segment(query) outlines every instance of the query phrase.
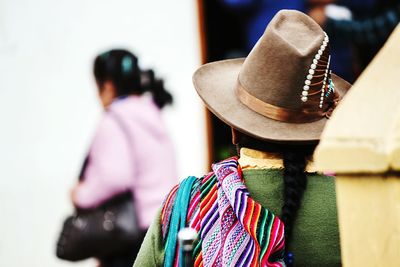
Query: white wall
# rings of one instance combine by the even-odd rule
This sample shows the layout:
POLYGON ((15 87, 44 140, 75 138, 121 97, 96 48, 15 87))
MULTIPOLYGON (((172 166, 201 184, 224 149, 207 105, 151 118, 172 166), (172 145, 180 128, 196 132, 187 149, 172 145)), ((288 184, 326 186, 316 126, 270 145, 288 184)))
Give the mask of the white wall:
MULTIPOLYGON (((175 96, 175 105, 165 111, 165 117, 176 145, 180 176, 198 175, 204 172, 206 156, 204 110, 192 86, 191 76, 200 61, 195 1, 181 0, 168 1, 160 0, 56 0, 0 0, 0 202, 0 266, 32 266, 36 267, 70 266, 70 264, 56 259, 54 255, 54 245, 63 219, 71 210, 69 199, 69 189, 76 179, 79 167, 99 118, 100 110, 91 73, 92 61, 97 53, 112 47, 124 47, 130 49, 139 56, 143 67, 153 67, 159 75, 165 78, 167 86, 175 96)), ((93 266, 94 262, 88 261, 72 266, 93 266)))

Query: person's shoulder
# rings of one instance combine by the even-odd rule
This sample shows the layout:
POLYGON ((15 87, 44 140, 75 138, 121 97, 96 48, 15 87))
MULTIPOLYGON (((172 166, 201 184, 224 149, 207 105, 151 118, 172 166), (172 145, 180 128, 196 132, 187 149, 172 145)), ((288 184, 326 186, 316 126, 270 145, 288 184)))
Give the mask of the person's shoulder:
POLYGON ((134 121, 141 122, 146 121, 146 125, 153 125, 152 129, 159 128, 160 114, 160 109, 158 109, 152 100, 148 95, 143 94, 139 96, 134 95, 114 100, 112 104, 109 106, 108 111, 110 113, 118 116, 124 120, 128 121, 131 123, 134 121))
POLYGON ((330 194, 335 192, 335 183, 336 177, 332 175, 328 174, 317 173, 313 173, 308 175, 308 179, 307 190, 312 193, 315 194, 314 190, 315 191, 322 194, 330 194))
POLYGON ((173 200, 176 196, 178 190, 184 186, 187 186, 187 184, 191 184, 191 191, 193 191, 198 190, 202 183, 208 181, 214 176, 213 172, 210 172, 200 177, 190 176, 187 177, 183 179, 171 189, 166 198, 164 202, 164 204, 166 203, 173 202, 173 200))
POLYGON ((163 236, 168 232, 168 228, 174 206, 178 201, 176 201, 179 194, 187 194, 188 200, 188 219, 192 216, 194 211, 198 208, 200 198, 200 194, 205 186, 209 185, 210 178, 214 176, 212 172, 207 174, 199 177, 190 176, 184 179, 178 184, 173 187, 168 194, 165 199, 162 205, 161 214, 161 221, 163 236), (182 191, 186 191, 185 193, 182 191))
POLYGON ((166 211, 171 209, 171 210, 177 196, 178 192, 180 189, 182 190, 184 186, 187 187, 189 186, 191 195, 197 191, 199 191, 202 183, 207 176, 208 175, 203 175, 205 176, 199 177, 190 176, 184 179, 179 183, 172 188, 165 199, 162 206, 163 206, 162 213, 163 214, 169 213, 166 211))
POLYGON ((198 177, 190 176, 182 180, 172 188, 166 197, 163 203, 163 208, 162 213, 165 213, 165 210, 168 210, 174 203, 177 196, 179 190, 183 190, 184 188, 183 187, 189 188, 191 197, 191 199, 194 193, 200 192, 201 186, 205 183, 209 182, 214 175, 212 172, 209 173, 200 177, 198 177))

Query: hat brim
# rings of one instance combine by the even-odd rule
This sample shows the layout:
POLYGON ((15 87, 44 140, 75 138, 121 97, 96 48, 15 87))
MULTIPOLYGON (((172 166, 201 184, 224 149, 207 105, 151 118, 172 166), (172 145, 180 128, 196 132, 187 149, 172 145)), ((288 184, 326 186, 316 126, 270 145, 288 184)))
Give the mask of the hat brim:
MULTIPOLYGON (((271 119, 257 113, 250 109, 239 101, 235 94, 235 89, 239 72, 245 58, 226 60, 209 63, 202 66, 194 73, 193 78, 194 86, 197 92, 204 102, 208 109, 224 122, 239 131, 261 140, 283 143, 309 144, 318 142, 327 119, 323 118, 317 121, 309 123, 287 123, 271 119)), ((351 85, 343 79, 333 74, 332 77, 336 90, 342 98, 351 85)))

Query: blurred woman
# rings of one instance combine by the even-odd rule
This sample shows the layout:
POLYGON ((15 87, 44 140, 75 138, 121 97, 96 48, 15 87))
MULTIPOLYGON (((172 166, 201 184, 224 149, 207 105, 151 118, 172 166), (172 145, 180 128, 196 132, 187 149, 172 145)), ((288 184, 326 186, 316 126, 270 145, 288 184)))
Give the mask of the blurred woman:
MULTIPOLYGON (((161 109, 166 105, 172 103, 172 95, 164 89, 162 80, 156 79, 153 71, 142 72, 138 66, 138 59, 131 53, 125 50, 111 50, 96 57, 94 64, 94 73, 100 98, 105 110, 92 143, 85 168, 82 174, 81 181, 74 189, 72 193, 72 201, 77 208, 93 208, 99 205, 120 193, 130 190, 134 198, 134 202, 140 227, 145 231, 149 226, 167 192, 177 182, 173 146, 161 117, 161 109)), ((100 259, 102 267, 131 266, 138 250, 132 247, 132 253, 123 257, 113 257, 105 259, 100 259)))

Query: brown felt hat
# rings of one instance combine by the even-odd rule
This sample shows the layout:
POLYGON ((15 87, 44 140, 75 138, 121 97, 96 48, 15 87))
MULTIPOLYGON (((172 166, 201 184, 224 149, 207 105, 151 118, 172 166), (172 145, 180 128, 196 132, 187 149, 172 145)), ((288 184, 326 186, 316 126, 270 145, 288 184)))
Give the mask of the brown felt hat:
POLYGON ((329 38, 317 23, 308 16, 298 11, 290 10, 282 10, 276 14, 267 27, 263 35, 246 58, 219 61, 203 65, 194 73, 193 80, 196 90, 210 111, 227 124, 240 131, 261 140, 283 143, 313 143, 318 141, 325 124, 335 106, 351 86, 348 82, 330 72, 329 38))

